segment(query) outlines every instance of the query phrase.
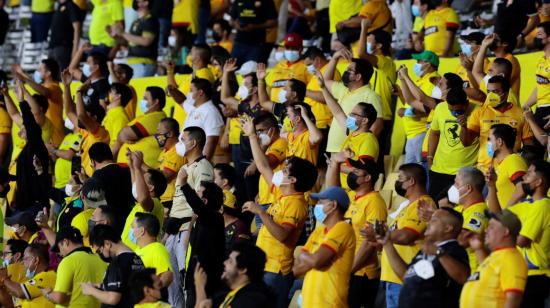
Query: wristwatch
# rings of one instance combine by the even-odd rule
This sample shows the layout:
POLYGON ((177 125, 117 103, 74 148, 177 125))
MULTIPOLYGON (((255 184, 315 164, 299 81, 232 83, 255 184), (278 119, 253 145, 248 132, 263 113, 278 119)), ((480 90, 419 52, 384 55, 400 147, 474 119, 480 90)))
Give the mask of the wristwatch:
POLYGON ((441 257, 442 255, 446 254, 446 252, 444 248, 442 247, 438 247, 436 251, 436 255, 437 257, 441 257))

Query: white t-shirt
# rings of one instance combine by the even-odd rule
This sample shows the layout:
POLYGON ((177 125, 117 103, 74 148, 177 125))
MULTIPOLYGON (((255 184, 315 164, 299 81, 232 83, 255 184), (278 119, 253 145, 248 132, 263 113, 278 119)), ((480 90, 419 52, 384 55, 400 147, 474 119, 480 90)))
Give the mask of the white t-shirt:
POLYGON ((220 136, 224 123, 221 114, 211 101, 208 101, 198 107, 196 107, 190 102, 186 100, 183 105, 184 108, 187 114, 187 117, 184 123, 184 129, 188 127, 195 126, 202 128, 204 130, 207 137, 212 136, 220 136))

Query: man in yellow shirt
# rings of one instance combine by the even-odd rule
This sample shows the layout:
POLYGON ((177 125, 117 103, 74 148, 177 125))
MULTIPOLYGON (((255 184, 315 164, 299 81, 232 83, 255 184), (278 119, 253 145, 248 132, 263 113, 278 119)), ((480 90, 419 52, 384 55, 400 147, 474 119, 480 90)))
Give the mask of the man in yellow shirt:
POLYGON ((165 210, 169 210, 171 207, 175 189, 175 179, 180 168, 184 165, 185 159, 183 156, 178 155, 176 149, 176 145, 178 142, 179 126, 177 120, 170 118, 165 118, 158 123, 157 131, 154 136, 158 144, 162 149, 158 159, 159 161, 159 168, 166 178, 168 184, 165 192, 160 198, 161 201, 165 210))
POLYGON ((135 272, 130 276, 129 285, 131 293, 137 302, 134 306, 136 308, 168 308, 173 307, 169 304, 161 301, 162 296, 161 292, 162 286, 162 282, 156 274, 154 268, 144 268, 146 269, 139 270, 135 272))
POLYGON ((525 288, 528 270, 527 266, 521 254, 516 248, 517 238, 522 228, 522 223, 515 214, 507 209, 498 214, 486 212, 490 219, 485 238, 485 244, 492 250, 489 255, 485 250, 483 242, 480 236, 473 237, 470 241, 470 245, 475 251, 480 263, 478 269, 470 275, 461 292, 460 303, 460 308, 488 306, 501 307, 519 307, 525 288))
POLYGON ((286 153, 287 158, 293 156, 308 160, 315 165, 317 164, 319 145, 321 142, 323 137, 322 133, 315 125, 315 119, 311 111, 310 106, 304 103, 295 103, 287 106, 286 108, 292 131, 288 133, 288 145, 286 153))
POLYGON ((17 239, 8 239, 4 247, 2 254, 2 267, 6 267, 6 272, 12 282, 23 283, 26 279, 26 269, 23 263, 23 259, 25 250, 28 246, 28 242, 23 240, 17 239))
POLYGON ((353 264, 356 241, 353 227, 346 221, 344 216, 349 207, 350 200, 345 190, 339 187, 330 187, 317 194, 311 194, 311 198, 318 201, 314 208, 314 214, 317 221, 321 225, 311 234, 301 252, 295 259, 293 269, 294 276, 299 276, 305 275, 301 293, 303 307, 346 307, 348 303, 349 279, 353 264))
POLYGON ((248 202, 243 205, 243 211, 247 211, 260 216, 263 225, 260 230, 256 244, 266 253, 267 259, 264 280, 268 286, 275 287, 276 297, 276 307, 288 307, 288 295, 293 279, 291 272, 293 260, 293 251, 308 215, 308 207, 304 194, 312 188, 317 179, 317 170, 311 162, 297 157, 291 157, 286 160, 284 169, 275 172, 271 168, 260 146, 254 125, 251 119, 245 119, 243 126, 243 131, 249 138, 254 159, 258 168, 277 198, 267 211, 263 210, 259 205, 253 202, 248 202))
POLYGON ((110 60, 107 64, 109 69, 109 84, 120 83, 125 85, 129 87, 131 92, 132 96, 130 100, 124 108, 126 112, 127 116, 130 121, 134 119, 136 115, 137 101, 137 96, 134 86, 130 85, 130 81, 133 76, 133 70, 129 65, 122 63, 117 64, 113 64, 110 60))
POLYGON ((90 42, 93 47, 94 52, 99 52, 107 56, 111 49, 115 44, 115 39, 111 37, 106 29, 108 27, 116 27, 124 30, 124 10, 121 0, 92 0, 91 2, 93 6, 92 17, 89 32, 90 42))
POLYGON ((435 5, 435 9, 429 10, 424 19, 424 27, 423 29, 425 50, 431 51, 442 57, 452 57, 457 51, 457 46, 455 38, 456 33, 460 25, 460 21, 456 12, 450 5, 450 1, 436 0, 431 3, 435 5))
MULTIPOLYGON (((420 206, 434 209, 436 205, 426 191, 426 172, 422 166, 414 163, 400 165, 398 178, 395 184, 395 192, 399 195, 407 199, 399 205, 398 209, 388 217, 389 240, 393 243, 398 254, 405 263, 410 263, 413 258, 420 250, 421 244, 418 242, 426 229, 426 222, 421 219, 418 214, 418 209, 420 206)), ((390 264, 385 250, 383 250, 381 260, 381 281, 383 281, 386 292, 386 299, 387 307, 398 307, 398 303, 399 293, 402 287, 402 277, 398 276, 390 264)))
POLYGON ((522 307, 542 307, 548 294, 550 283, 550 278, 547 276, 550 271, 549 265, 550 251, 550 199, 546 196, 550 185, 550 163, 540 160, 532 163, 523 179, 522 186, 523 197, 531 196, 532 197, 522 202, 509 207, 510 211, 516 214, 522 223, 522 227, 517 240, 517 244, 522 255, 523 255, 528 266, 528 274, 524 297, 523 296, 522 307))
MULTIPOLYGON (((392 34, 393 26, 392 14, 386 1, 382 0, 372 0, 363 4, 359 14, 337 23, 335 28, 339 31, 351 31, 361 29, 363 23, 366 27, 366 30, 370 33, 379 30, 392 34)), ((340 42, 348 46, 355 42, 345 41, 340 42)))

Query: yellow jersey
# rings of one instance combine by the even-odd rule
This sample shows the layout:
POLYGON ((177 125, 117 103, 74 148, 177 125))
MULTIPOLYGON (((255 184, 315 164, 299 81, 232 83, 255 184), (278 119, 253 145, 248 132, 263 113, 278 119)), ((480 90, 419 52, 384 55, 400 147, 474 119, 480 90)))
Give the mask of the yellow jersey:
POLYGON ((31 7, 31 11, 34 13, 49 13, 53 12, 55 0, 42 0, 38 1, 33 1, 31 7))
POLYGON ((311 269, 305 275, 302 289, 303 307, 347 307, 348 302, 349 280, 354 259, 354 254, 356 243, 354 231, 351 225, 344 221, 340 221, 331 228, 321 227, 316 228, 307 241, 302 250, 312 254, 316 252, 321 246, 329 249, 334 254, 330 263, 327 267, 320 269, 311 269))
POLYGON ((90 132, 84 129, 80 129, 80 133, 82 136, 81 149, 80 154, 81 152, 81 164, 83 169, 84 167, 85 172, 88 176, 92 175, 94 171, 92 167, 89 155, 89 150, 92 145, 97 142, 103 142, 109 144, 109 134, 104 128, 100 126, 96 132, 90 132))
POLYGON ((496 182, 497 196, 501 208, 506 208, 515 190, 515 186, 514 182, 516 182, 527 173, 528 166, 524 159, 518 154, 510 154, 499 163, 495 158, 493 161, 495 172, 497 176, 496 182))
MULTIPOLYGON (((277 168, 274 168, 273 172, 276 172, 282 169, 286 158, 287 142, 284 138, 278 138, 268 147, 265 153, 266 156, 271 157, 278 162, 277 168)), ((267 182, 263 175, 260 175, 259 184, 258 199, 258 203, 262 205, 269 204, 273 203, 275 199, 267 182)))
POLYGON ((136 116, 137 100, 137 94, 134 87, 132 85, 128 84, 127 86, 129 87, 132 93, 132 97, 128 103, 124 108, 126 112, 128 120, 130 121, 134 120, 136 116))
POLYGON ((42 272, 38 273, 31 279, 21 284, 21 287, 25 296, 25 298, 18 301, 22 308, 31 308, 35 307, 52 308, 56 306, 44 297, 40 289, 52 289, 55 287, 56 279, 56 272, 51 271, 42 272))
MULTIPOLYGON (((488 224, 488 220, 484 213, 484 211, 488 209, 487 205, 483 201, 478 203, 472 204, 465 209, 463 205, 459 205, 454 208, 457 212, 461 213, 463 217, 463 226, 462 228, 476 233, 482 235, 483 235, 488 224)), ((472 273, 477 269, 478 265, 478 260, 474 250, 469 247, 466 250, 468 254, 470 269, 472 273)))
POLYGON ((510 61, 512 65, 511 80, 511 89, 514 94, 519 98, 520 96, 521 74, 521 66, 519 61, 513 54, 509 53, 504 56, 504 57, 504 58, 510 61))
MULTIPOLYGON (((427 126, 428 121, 427 116, 419 117, 413 117, 403 116, 403 123, 405 130, 407 138, 408 139, 414 138, 416 136, 426 132, 428 127, 427 126)), ((436 70, 435 72, 428 73, 416 80, 415 83, 426 95, 431 96, 432 92, 435 87, 434 80, 440 77, 436 70)))
POLYGON ((358 14, 358 15, 371 21, 371 24, 367 30, 369 33, 375 30, 380 29, 392 34, 393 27, 392 18, 392 14, 385 0, 370 0, 365 3, 358 14))
POLYGON ((134 308, 169 308, 173 307, 169 304, 161 301, 158 301, 154 303, 150 303, 136 304, 135 303, 134 308))
POLYGON ((232 145, 238 145, 240 144, 241 126, 239 117, 231 117, 229 123, 229 144, 232 145))
MULTIPOLYGON (((433 52, 440 56, 442 56, 445 51, 446 43, 452 35, 448 32, 456 32, 461 24, 458 16, 454 9, 449 7, 438 9, 429 10, 424 19, 424 43, 425 49, 433 52)), ((458 46, 455 40, 454 45, 455 45, 454 50, 458 50, 458 46)))
POLYGON ((122 3, 120 0, 111 0, 107 1, 99 0, 90 0, 94 8, 92 12, 92 16, 89 31, 90 43, 93 45, 99 45, 103 44, 109 47, 115 46, 115 39, 110 36, 106 29, 107 26, 113 25, 117 22, 124 21, 124 11, 122 3))
POLYGON ((318 153, 318 145, 312 146, 309 141, 310 132, 307 130, 296 136, 293 131, 288 134, 288 144, 286 152, 286 157, 294 156, 310 161, 313 165, 317 165, 318 153))
MULTIPOLYGON (((185 158, 178 155, 174 145, 169 149, 163 149, 159 156, 158 160, 158 164, 161 171, 165 171, 172 172, 177 174, 185 162, 185 158)), ((168 184, 167 182, 167 187, 164 193, 160 198, 161 202, 172 201, 175 191, 175 185, 176 177, 174 177, 168 184)))
POLYGON ((108 108, 105 116, 101 124, 105 128, 109 134, 110 138, 110 146, 112 147, 117 139, 119 133, 129 122, 128 116, 123 106, 116 106, 118 107, 108 108))
POLYGON ((538 61, 536 70, 535 75, 536 73, 536 81, 537 97, 536 106, 543 106, 550 105, 550 59, 548 59, 543 55, 538 61))
POLYGON ((183 1, 174 2, 174 7, 172 15, 172 24, 174 28, 181 27, 188 27, 192 34, 197 34, 199 27, 198 23, 199 5, 200 2, 191 0, 181 0, 183 1))
POLYGON ((8 275, 10 278, 10 280, 16 283, 22 283, 27 280, 26 275, 26 269, 23 263, 24 262, 18 262, 10 264, 7 267, 7 271, 8 275))
POLYGON ((479 307, 504 307, 507 292, 514 292, 523 293, 525 287, 527 276, 527 266, 520 253, 514 246, 495 250, 481 263, 476 271, 472 273, 467 282, 463 286, 460 298, 460 308, 479 307))
POLYGON ((126 219, 125 223, 121 237, 123 243, 133 250, 135 250, 139 247, 131 241, 130 242, 129 236, 129 232, 131 228, 132 223, 135 217, 136 213, 149 213, 154 215, 158 219, 161 226, 163 225, 164 217, 164 210, 162 204, 158 198, 153 198, 154 205, 151 212, 146 212, 140 204, 136 202, 134 206, 126 219))
MULTIPOLYGON (((355 160, 363 158, 371 160, 375 162, 378 160, 379 152, 379 147, 378 140, 372 132, 368 131, 367 132, 355 133, 350 133, 342 145, 342 152, 349 146, 354 156, 351 158, 355 160)), ((340 180, 342 188, 349 191, 349 187, 347 183, 347 174, 342 172, 340 174, 340 180)))
POLYGON ((288 195, 282 195, 279 189, 275 188, 275 193, 277 197, 274 203, 268 208, 267 212, 278 225, 287 225, 293 228, 291 233, 284 243, 276 239, 267 229, 264 224, 260 229, 256 243, 257 246, 263 250, 266 254, 267 261, 265 267, 266 272, 287 274, 291 272, 293 261, 293 254, 295 246, 304 224, 308 216, 308 205, 305 197, 303 193, 299 193, 288 195))
POLYGON ((81 234, 83 237, 83 242, 84 246, 88 247, 92 246, 90 244, 88 224, 92 216, 95 209, 93 208, 89 208, 79 213, 73 218, 71 222, 71 226, 74 227, 79 230, 81 234))
POLYGON ((413 23, 413 33, 419 33, 423 30, 424 26, 424 18, 420 16, 416 16, 413 23))
POLYGON ((361 0, 333 0, 329 2, 329 19, 330 25, 329 29, 330 33, 336 33, 336 24, 358 14, 361 10, 363 3, 361 0))
MULTIPOLYGON (((379 193, 375 191, 359 196, 356 195, 355 191, 349 191, 350 203, 349 207, 345 214, 346 219, 350 222, 354 229, 356 244, 355 255, 357 254, 365 239, 361 234, 360 231, 369 223, 374 225, 376 219, 382 222, 387 221, 387 208, 384 200, 379 193)), ((352 274, 356 276, 362 276, 366 275, 369 279, 375 279, 380 277, 380 269, 377 254, 373 254, 366 266, 352 274)))
POLYGON ((159 275, 163 273, 169 271, 173 271, 170 262, 170 255, 166 247, 162 243, 158 242, 153 242, 141 248, 136 248, 135 253, 142 259, 143 263, 146 268, 154 268, 156 271, 156 275, 159 275))
MULTIPOLYGON (((306 95, 304 102, 310 105, 312 112, 315 117, 316 121, 316 125, 319 129, 323 129, 327 128, 330 124, 332 120, 332 114, 325 102, 319 102, 314 100, 307 96, 306 95)), ((318 83, 317 78, 311 78, 307 84, 306 91, 321 91, 320 87, 318 83)), ((337 81, 341 81, 341 75, 336 69, 335 71, 333 79, 337 81)), ((323 75, 326 69, 326 65, 321 68, 320 71, 323 75)))
POLYGON ((391 57, 382 55, 377 55, 378 61, 376 67, 374 67, 374 74, 370 81, 371 86, 380 97, 383 111, 382 118, 385 120, 392 120, 392 112, 391 107, 393 86, 396 82, 397 76, 395 63, 391 57))
POLYGON ((286 60, 283 60, 276 64, 271 70, 266 77, 266 84, 270 90, 269 94, 272 102, 280 103, 279 93, 287 83, 291 79, 296 79, 303 82, 306 86, 309 82, 313 76, 308 72, 307 67, 304 62, 304 60, 300 60, 296 62, 292 63, 286 60))
MULTIPOLYGON (((63 189, 69 181, 71 175, 72 161, 68 160, 58 157, 55 162, 54 171, 55 176, 55 180, 54 187, 58 189, 63 189)), ((75 153, 79 153, 82 140, 82 135, 78 133, 71 133, 66 135, 58 149, 61 150, 71 150, 75 152, 75 153)))
POLYGON ((63 108, 63 93, 58 82, 52 83, 45 83, 42 85, 48 89, 50 93, 48 97, 48 109, 46 113, 46 117, 50 120, 53 126, 53 130, 52 141, 55 146, 59 146, 62 141, 65 134, 64 131, 63 108))
POLYGON ((508 209, 516 214, 522 223, 522 227, 520 235, 531 240, 531 245, 528 247, 518 247, 528 267, 528 275, 550 275, 549 265, 550 261, 550 198, 544 198, 539 200, 530 199, 512 206, 508 209))
POLYGON ((3 106, 1 107, 0 108, 0 134, 11 134, 12 126, 12 122, 11 118, 8 113, 3 106))
MULTIPOLYGON (((396 216, 390 215, 388 226, 390 231, 406 229, 415 233, 415 234, 422 235, 426 228, 426 223, 418 217, 418 204, 420 200, 424 200, 434 208, 436 208, 436 205, 432 199, 427 195, 425 195, 407 205, 398 212, 396 216)), ((384 281, 398 284, 402 284, 402 278, 396 275, 391 266, 384 250, 383 249, 381 260, 381 281, 384 281)), ((405 263, 408 265, 421 248, 421 244, 418 241, 410 245, 402 245, 394 244, 396 250, 405 263)), ((408 200, 404 202, 409 202, 408 200)))

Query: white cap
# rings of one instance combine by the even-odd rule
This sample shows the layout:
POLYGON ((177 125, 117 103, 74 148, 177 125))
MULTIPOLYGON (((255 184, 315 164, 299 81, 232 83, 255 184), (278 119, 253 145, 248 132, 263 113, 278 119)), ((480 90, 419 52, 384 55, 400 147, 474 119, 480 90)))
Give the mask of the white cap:
POLYGON ((252 73, 256 73, 257 69, 257 62, 251 60, 244 63, 236 73, 241 75, 244 76, 252 73))

